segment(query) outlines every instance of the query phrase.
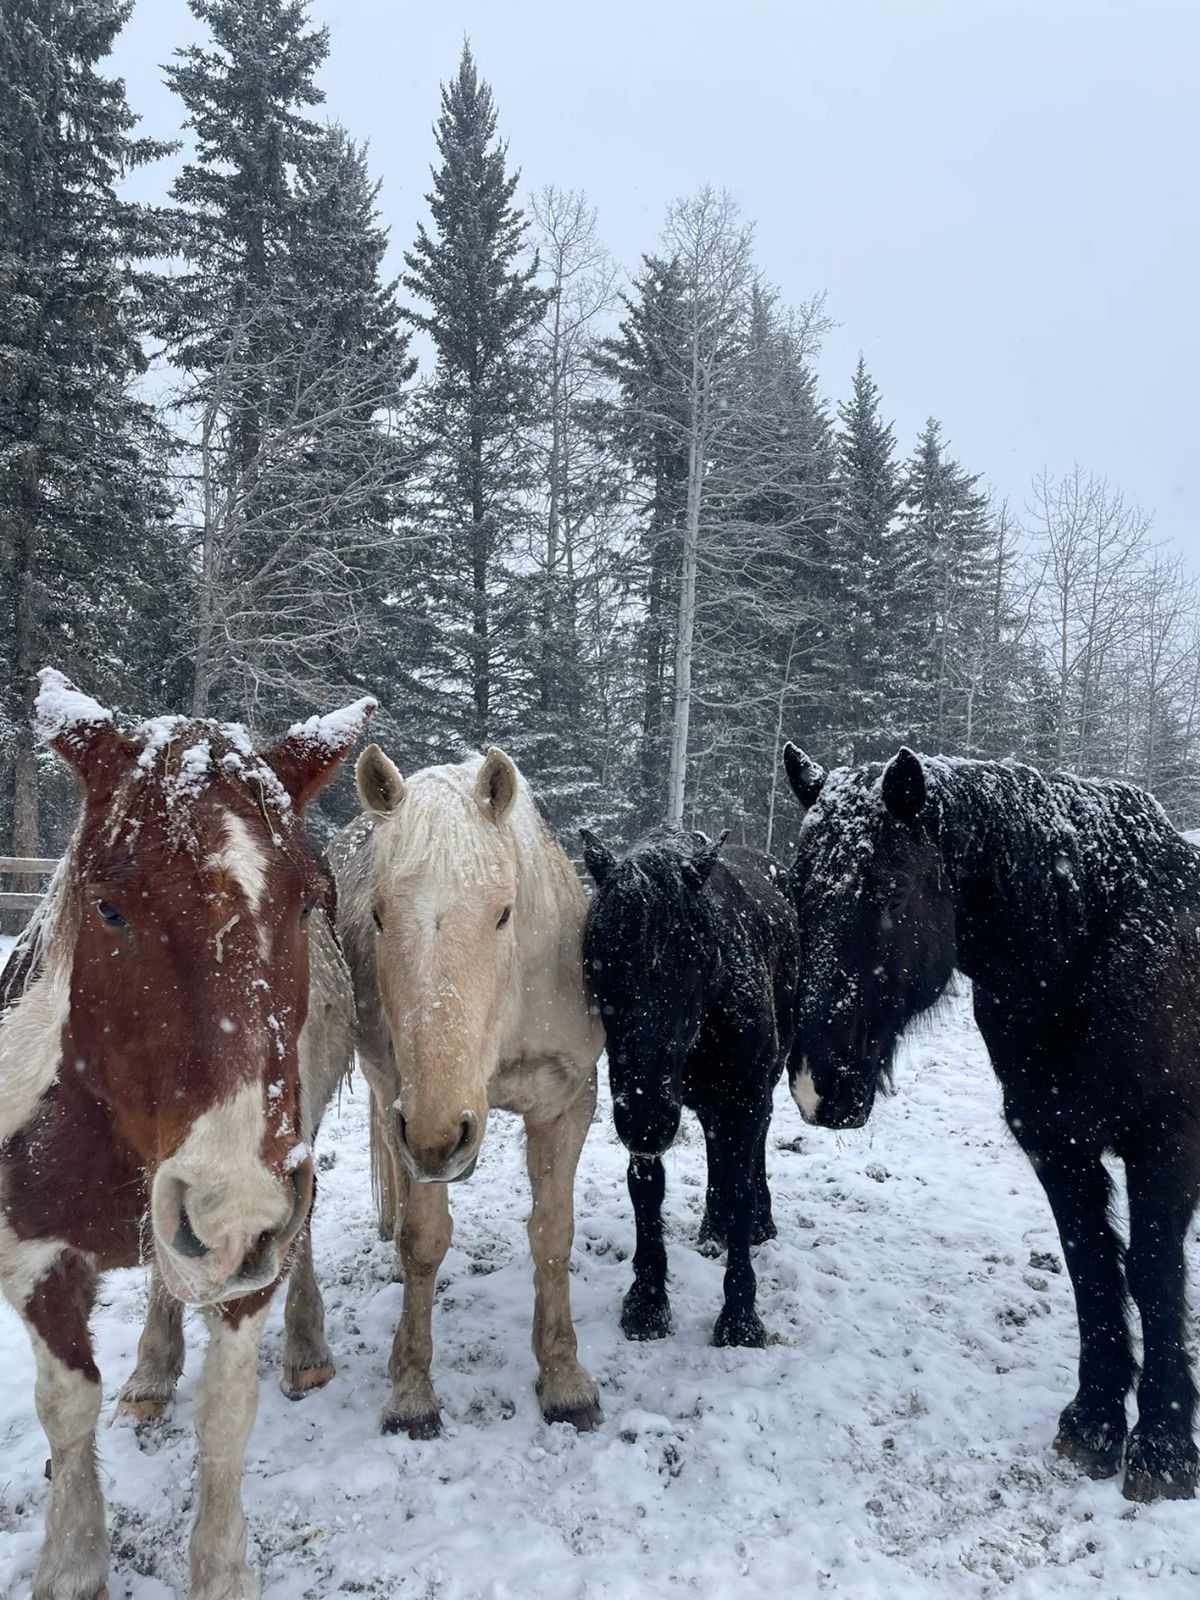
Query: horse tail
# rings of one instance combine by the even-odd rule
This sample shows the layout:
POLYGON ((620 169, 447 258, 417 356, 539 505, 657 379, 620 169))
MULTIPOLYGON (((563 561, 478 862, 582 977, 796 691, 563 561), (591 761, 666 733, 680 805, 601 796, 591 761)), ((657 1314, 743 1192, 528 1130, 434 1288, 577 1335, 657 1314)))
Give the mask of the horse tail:
POLYGON ((379 1234, 382 1239, 391 1240, 394 1236, 399 1216, 397 1180, 392 1152, 385 1131, 384 1121, 376 1095, 372 1089, 370 1110, 369 1143, 372 1191, 376 1206, 379 1234))

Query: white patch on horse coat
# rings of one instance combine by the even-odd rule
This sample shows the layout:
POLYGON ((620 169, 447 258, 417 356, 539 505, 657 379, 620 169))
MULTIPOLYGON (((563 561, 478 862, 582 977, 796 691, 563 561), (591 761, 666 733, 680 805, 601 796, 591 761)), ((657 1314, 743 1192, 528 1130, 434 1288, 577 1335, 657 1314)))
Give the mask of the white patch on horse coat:
POLYGON ((821 1096, 815 1089, 813 1078, 807 1063, 807 1058, 802 1058, 802 1072, 791 1080, 791 1090, 792 1096, 805 1121, 811 1124, 815 1122, 821 1102, 821 1096))
MULTIPOLYGON (((226 842, 215 858, 217 864, 234 880, 244 897, 255 924, 259 955, 263 961, 269 960, 271 948, 270 929, 260 915, 266 887, 268 864, 267 857, 242 818, 230 811, 226 811, 223 820, 226 842)), ((221 938, 237 920, 234 916, 217 937, 217 961, 222 959, 221 938)))
POLYGON ((245 897, 251 913, 257 916, 266 886, 267 860, 243 819, 232 812, 226 811, 223 821, 227 842, 219 857, 221 864, 238 885, 245 897))

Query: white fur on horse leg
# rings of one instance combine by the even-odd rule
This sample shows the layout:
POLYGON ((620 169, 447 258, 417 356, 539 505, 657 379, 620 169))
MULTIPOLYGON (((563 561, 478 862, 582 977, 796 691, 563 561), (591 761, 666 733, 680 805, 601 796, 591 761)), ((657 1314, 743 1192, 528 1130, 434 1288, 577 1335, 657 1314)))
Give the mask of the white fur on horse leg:
POLYGON ((431 1379, 432 1344, 431 1321, 437 1273, 449 1247, 453 1226, 449 1210, 447 1185, 439 1183, 409 1185, 401 1241, 404 1276, 403 1308, 389 1363, 392 1390, 382 1421, 384 1432, 408 1432, 413 1439, 434 1437, 440 1430, 440 1411, 431 1379))
POLYGON ((109 1560, 104 1506, 95 1462, 95 1430, 101 1402, 100 1384, 56 1357, 37 1332, 29 1326, 37 1367, 35 1398, 38 1415, 50 1443, 52 1468, 43 1546, 36 1567, 32 1590, 33 1600, 97 1600, 103 1592, 109 1560))
POLYGON ((184 1359, 183 1308, 165 1289, 157 1263, 152 1266, 148 1303, 144 1326, 138 1345, 136 1367, 119 1392, 116 1415, 129 1415, 137 1422, 158 1420, 164 1416, 174 1395, 177 1380, 182 1370, 184 1359))
POLYGON ((304 1228, 296 1247, 289 1275, 285 1313, 282 1389, 289 1398, 300 1399, 307 1393, 328 1383, 335 1374, 334 1361, 325 1337, 323 1302, 314 1272, 310 1224, 304 1228))
POLYGON ((539 1367, 538 1395, 546 1421, 567 1421, 583 1432, 595 1428, 603 1418, 596 1384, 577 1359, 577 1342, 570 1309, 569 1267, 574 1228, 573 1200, 576 1167, 596 1102, 595 1076, 575 1101, 559 1118, 542 1124, 526 1118, 527 1162, 534 1201, 527 1231, 534 1263, 535 1301, 532 1343, 539 1367))
POLYGON ((267 1310, 266 1305, 231 1328, 216 1312, 208 1312, 209 1342, 193 1409, 199 1446, 197 1512, 190 1545, 190 1600, 258 1600, 261 1586, 245 1561, 246 1527, 241 1498, 244 1453, 256 1413, 258 1396, 257 1357, 267 1310))

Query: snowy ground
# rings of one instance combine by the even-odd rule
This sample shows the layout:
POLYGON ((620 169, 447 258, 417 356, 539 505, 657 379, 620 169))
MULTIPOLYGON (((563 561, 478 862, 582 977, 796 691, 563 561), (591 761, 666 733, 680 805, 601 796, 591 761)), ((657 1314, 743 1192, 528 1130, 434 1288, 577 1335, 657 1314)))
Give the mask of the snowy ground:
MULTIPOLYGON (((316 1243, 338 1373, 330 1388, 292 1405, 278 1391, 281 1326, 277 1307, 262 1354, 262 1403, 248 1455, 245 1498, 265 1600, 360 1596, 421 1600, 628 1600, 691 1594, 710 1599, 770 1594, 864 1597, 1010 1596, 1195 1597, 1200 1579, 1200 1503, 1129 1507, 1113 1482, 1091 1483, 1050 1454, 1055 1415, 1071 1393, 1076 1334, 1049 1210, 999 1120, 997 1091, 961 999, 904 1053, 897 1093, 857 1135, 805 1129, 781 1088, 768 1156, 780 1239, 757 1253, 761 1310, 774 1340, 766 1351, 713 1350, 707 1340, 719 1305, 720 1265, 693 1247, 703 1199, 703 1143, 690 1120, 668 1162, 668 1219, 676 1334, 663 1344, 628 1345, 616 1325, 634 1238, 619 1151, 604 1103, 581 1162, 573 1294, 582 1355, 600 1383, 607 1420, 587 1437, 542 1423, 534 1400, 524 1176, 516 1122, 495 1118, 474 1180, 453 1192, 457 1231, 435 1313, 436 1381, 448 1424, 446 1438, 420 1444, 378 1433, 386 1357, 402 1294, 372 1225, 361 1085, 328 1118, 316 1243)), ((113 1539, 112 1600, 184 1597, 199 1329, 189 1323, 189 1360, 172 1418, 155 1428, 102 1427, 100 1453, 113 1539)), ((30 1350, 14 1315, 0 1307, 0 1597, 26 1595, 41 1529, 46 1448, 33 1412, 30 1350)), ((109 1277, 96 1320, 107 1416, 133 1358, 145 1290, 142 1273, 109 1277)))

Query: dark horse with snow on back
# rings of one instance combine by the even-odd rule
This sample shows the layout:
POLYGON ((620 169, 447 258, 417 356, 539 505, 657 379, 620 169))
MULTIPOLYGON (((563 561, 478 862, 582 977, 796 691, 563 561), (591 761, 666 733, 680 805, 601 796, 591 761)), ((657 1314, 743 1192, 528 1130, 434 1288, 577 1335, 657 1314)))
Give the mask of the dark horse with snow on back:
POLYGON ((773 1091, 791 1046, 798 949, 794 914, 785 892, 783 870, 767 856, 737 846, 725 853, 704 835, 665 829, 653 833, 620 860, 585 829, 585 861, 597 885, 584 936, 585 973, 605 1025, 616 1129, 629 1152, 628 1184, 638 1230, 633 1284, 624 1301, 621 1325, 629 1339, 663 1338, 671 1326, 661 1212, 664 1189, 663 1154, 675 1138, 684 1104, 696 1112, 706 1136, 709 1191, 701 1236, 726 1244, 725 1303, 714 1328, 714 1344, 762 1346, 766 1333, 756 1311, 750 1245, 775 1237, 765 1167, 765 1146, 773 1091))
POLYGON ((828 774, 790 745, 784 757, 792 788, 807 809, 792 877, 806 959, 801 981, 792 1091, 806 1120, 837 1128, 863 1124, 902 1028, 939 996, 956 967, 973 981, 975 1015, 1003 1090, 1006 1122, 1032 1163, 1052 1206, 1075 1292, 1080 1332, 1079 1391, 1060 1416, 1055 1448, 1094 1476, 1111 1476, 1125 1460, 1124 1494, 1132 1500, 1191 1497, 1196 1490, 1195 1392, 1186 1349, 1184 1244, 1200 1186, 1200 854, 1177 833, 1152 797, 1125 783, 1089 781, 1014 764, 922 758, 903 748, 888 764, 828 774), (1131 1233, 1125 1260, 1110 1221, 1106 1151, 1124 1161, 1131 1233), (1144 1347, 1136 1427, 1126 1440, 1126 1399, 1136 1372, 1124 1307, 1126 1283, 1141 1316, 1144 1347))

